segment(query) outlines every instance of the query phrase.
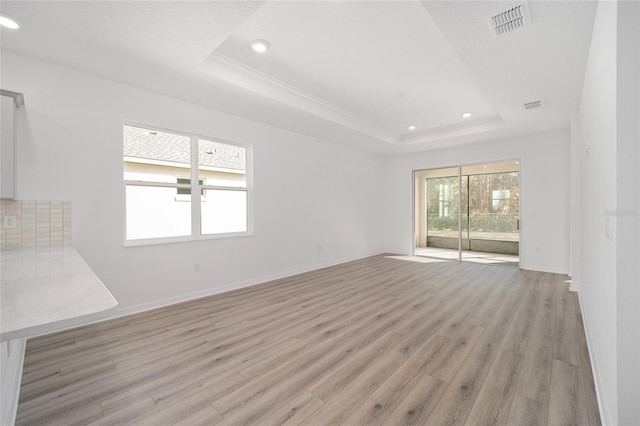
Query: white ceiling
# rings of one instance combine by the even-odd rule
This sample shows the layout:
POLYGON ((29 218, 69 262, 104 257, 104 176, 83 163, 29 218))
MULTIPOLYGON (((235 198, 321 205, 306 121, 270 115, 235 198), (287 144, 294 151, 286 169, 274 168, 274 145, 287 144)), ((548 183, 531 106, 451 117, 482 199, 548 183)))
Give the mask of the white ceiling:
POLYGON ((2 48, 29 55, 323 139, 371 151, 386 153, 413 151, 470 143, 502 137, 568 128, 570 112, 578 108, 597 2, 587 1, 529 1, 530 23, 514 33, 496 37, 491 34, 487 18, 523 1, 276 1, 256 2, 234 1, 91 1, 2 1, 0 9, 21 23, 20 31, 2 30, 2 48), (272 48, 263 55, 250 50, 250 42, 259 38, 268 40, 272 48), (542 109, 524 110, 523 103, 542 99, 542 109), (461 118, 462 112, 472 112, 472 118, 461 118))

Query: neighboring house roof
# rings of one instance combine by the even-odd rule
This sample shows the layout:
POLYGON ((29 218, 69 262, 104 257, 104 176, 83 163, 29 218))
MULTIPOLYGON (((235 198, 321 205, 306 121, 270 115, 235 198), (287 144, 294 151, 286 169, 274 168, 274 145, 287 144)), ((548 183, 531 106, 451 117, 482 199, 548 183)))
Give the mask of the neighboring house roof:
MULTIPOLYGON (((190 138, 186 136, 125 125, 124 130, 124 156, 128 157, 185 164, 190 164, 190 138)), ((246 171, 246 149, 243 147, 199 139, 199 165, 204 166, 246 171)))

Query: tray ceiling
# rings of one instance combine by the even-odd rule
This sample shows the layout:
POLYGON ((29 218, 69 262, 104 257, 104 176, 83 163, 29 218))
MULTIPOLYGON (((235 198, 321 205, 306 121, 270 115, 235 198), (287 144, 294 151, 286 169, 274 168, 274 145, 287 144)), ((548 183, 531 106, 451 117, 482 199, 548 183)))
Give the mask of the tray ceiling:
POLYGON ((525 1, 528 23, 514 32, 497 36, 489 24, 489 18, 523 2, 459 1, 375 1, 157 2, 34 2, 2 1, 1 10, 23 24, 19 31, 2 30, 2 48, 36 57, 305 134, 375 152, 389 153, 437 148, 523 134, 569 128, 570 113, 578 108, 596 6, 590 1, 525 1), (266 39, 272 47, 264 54, 255 53, 249 46, 254 39, 266 39), (524 104, 541 99, 541 108, 525 109, 524 104))

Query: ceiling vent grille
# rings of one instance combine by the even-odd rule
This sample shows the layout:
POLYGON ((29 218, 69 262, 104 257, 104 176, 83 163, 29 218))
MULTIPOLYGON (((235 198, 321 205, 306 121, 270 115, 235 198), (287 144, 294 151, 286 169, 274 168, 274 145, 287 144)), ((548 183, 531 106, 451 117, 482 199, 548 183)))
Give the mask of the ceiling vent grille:
POLYGON ((529 24, 529 18, 528 9, 526 4, 522 4, 511 8, 492 16, 488 20, 493 36, 498 36, 510 33, 523 27, 527 24, 529 24))
POLYGON ((535 101, 529 102, 524 104, 525 111, 526 110, 538 108, 539 108, 542 106, 542 102, 541 100, 537 100, 535 101))

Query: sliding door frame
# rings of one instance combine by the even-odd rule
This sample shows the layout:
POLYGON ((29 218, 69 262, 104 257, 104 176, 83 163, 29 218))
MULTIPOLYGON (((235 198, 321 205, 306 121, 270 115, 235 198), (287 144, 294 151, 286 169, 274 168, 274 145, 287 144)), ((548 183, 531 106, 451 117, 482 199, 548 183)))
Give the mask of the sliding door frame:
POLYGON ((519 222, 518 231, 519 236, 518 240, 519 248, 519 268, 522 269, 524 255, 523 244, 523 222, 522 218, 523 194, 524 194, 523 185, 524 179, 522 179, 524 167, 522 158, 515 158, 511 157, 506 159, 467 163, 459 163, 453 166, 429 167, 427 168, 413 169, 411 174, 412 178, 412 201, 411 205, 412 211, 412 228, 413 242, 410 254, 415 256, 416 251, 418 230, 416 228, 417 220, 420 220, 416 216, 417 199, 416 194, 416 173, 427 170, 449 169, 456 168, 458 171, 458 251, 458 262, 462 262, 462 189, 462 171, 463 167, 475 166, 489 164, 508 162, 518 162, 518 186, 519 190, 518 203, 518 218, 519 222))

